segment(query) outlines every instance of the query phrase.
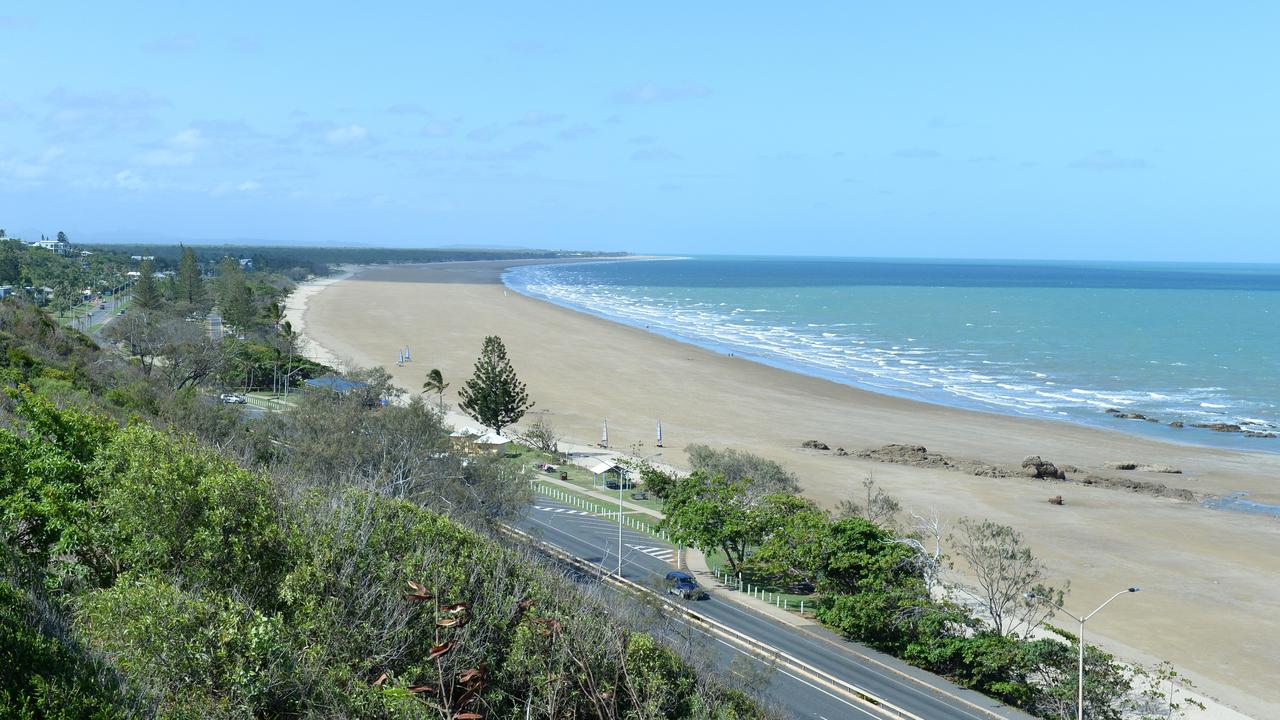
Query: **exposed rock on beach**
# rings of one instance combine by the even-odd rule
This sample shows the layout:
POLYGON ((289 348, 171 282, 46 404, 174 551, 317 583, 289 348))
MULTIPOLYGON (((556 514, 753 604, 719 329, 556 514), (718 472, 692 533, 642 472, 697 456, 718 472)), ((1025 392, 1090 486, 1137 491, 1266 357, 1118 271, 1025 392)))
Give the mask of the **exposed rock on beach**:
MULTIPOLYGON (((1071 465, 1059 465, 1045 460, 1038 456, 1030 456, 1023 460, 1020 467, 1004 466, 976 461, 953 458, 918 445, 890 444, 878 448, 855 451, 850 456, 881 462, 925 468, 949 470, 977 476, 1002 478, 1016 477, 1077 483, 1084 485, 1109 488, 1186 501, 1196 501, 1196 495, 1189 489, 1171 487, 1163 483, 1140 480, 1124 477, 1102 476, 1071 465)), ((1143 464, 1132 462, 1114 462, 1106 464, 1109 469, 1177 474, 1182 471, 1167 465, 1143 464)))

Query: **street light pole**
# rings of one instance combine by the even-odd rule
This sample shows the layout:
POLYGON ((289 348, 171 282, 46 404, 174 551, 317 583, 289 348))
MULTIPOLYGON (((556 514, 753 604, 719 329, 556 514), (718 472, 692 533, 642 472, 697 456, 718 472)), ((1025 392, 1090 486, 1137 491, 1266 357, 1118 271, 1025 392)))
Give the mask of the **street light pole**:
MULTIPOLYGON (((623 521, 623 491, 624 479, 620 475, 618 485, 618 529, 617 568, 616 573, 618 578, 622 579, 622 569, 623 521)), ((638 459, 637 462, 641 462, 652 458, 662 456, 661 452, 638 459)))
MULTIPOLYGON (((1119 596, 1126 594, 1139 592, 1141 588, 1131 587, 1114 594, 1093 611, 1082 617, 1078 617, 1060 606, 1056 608, 1078 622, 1080 627, 1078 639, 1079 648, 1078 661, 1078 687, 1077 720, 1083 720, 1084 670, 1084 652, 1085 644, 1084 635, 1086 622, 1119 596)), ((1029 599, 1040 597, 1033 594, 1028 594, 1029 599)))

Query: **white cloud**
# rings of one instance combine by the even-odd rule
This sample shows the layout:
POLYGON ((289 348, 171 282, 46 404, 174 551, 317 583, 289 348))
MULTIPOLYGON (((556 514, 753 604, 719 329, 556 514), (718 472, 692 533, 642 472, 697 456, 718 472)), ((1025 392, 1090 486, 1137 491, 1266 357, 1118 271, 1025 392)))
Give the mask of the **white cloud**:
POLYGON ((114 181, 116 186, 128 190, 138 190, 142 188, 144 184, 143 179, 131 170, 123 170, 115 174, 114 181))
POLYGON ((212 196, 221 197, 237 193, 253 193, 261 189, 262 185, 257 180, 248 179, 240 182, 226 181, 220 182, 209 191, 212 196))
POLYGON ((182 152, 164 148, 160 148, 146 153, 138 159, 142 164, 152 167, 182 167, 189 166, 195 161, 195 154, 191 152, 182 152))
POLYGON ((195 150, 199 149, 205 145, 205 141, 200 129, 188 128, 176 134, 169 139, 168 144, 175 149, 195 150))
POLYGON ((366 128, 357 124, 351 124, 330 130, 324 134, 325 141, 334 145, 350 145, 363 143, 368 141, 369 135, 366 128))
POLYGON ((139 163, 152 167, 183 167, 192 165, 196 158, 196 150, 200 149, 207 144, 201 130, 189 128, 175 134, 166 140, 162 145, 147 152, 139 158, 139 163))

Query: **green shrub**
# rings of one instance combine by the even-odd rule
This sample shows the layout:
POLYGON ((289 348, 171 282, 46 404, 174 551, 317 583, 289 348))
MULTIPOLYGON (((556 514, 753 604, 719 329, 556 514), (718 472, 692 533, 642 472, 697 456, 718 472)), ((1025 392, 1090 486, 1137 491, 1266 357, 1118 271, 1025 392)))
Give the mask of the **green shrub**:
POLYGON ((100 548, 112 558, 113 567, 134 572, 182 577, 188 583, 222 589, 236 589, 256 600, 271 598, 283 571, 287 552, 277 501, 267 477, 238 468, 228 460, 197 445, 189 436, 174 437, 141 424, 120 431, 100 452, 91 472, 100 497, 95 509, 101 518, 98 537, 100 548))
POLYGON ((43 617, 30 597, 10 580, 0 580, 0 716, 17 720, 65 720, 80 719, 105 720, 128 715, 119 709, 122 705, 119 687, 113 675, 74 644, 46 627, 50 618, 43 617))
POLYGON ((293 660, 294 653, 280 619, 264 615, 223 595, 184 591, 164 580, 124 576, 114 587, 90 593, 79 601, 78 622, 91 646, 114 664, 155 706, 160 717, 226 717, 283 716, 299 712, 302 690, 293 660))

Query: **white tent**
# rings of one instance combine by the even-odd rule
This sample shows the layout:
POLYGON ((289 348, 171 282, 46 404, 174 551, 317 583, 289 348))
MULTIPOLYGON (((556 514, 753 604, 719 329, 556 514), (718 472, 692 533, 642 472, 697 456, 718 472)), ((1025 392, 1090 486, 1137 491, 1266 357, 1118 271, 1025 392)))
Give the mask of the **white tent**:
POLYGON ((495 449, 509 444, 511 440, 497 433, 491 432, 487 432, 472 440, 473 444, 479 447, 495 449))
POLYGON ((590 472, 598 476, 611 472, 625 472, 624 468, 617 464, 608 462, 595 458, 588 458, 579 463, 590 472))

